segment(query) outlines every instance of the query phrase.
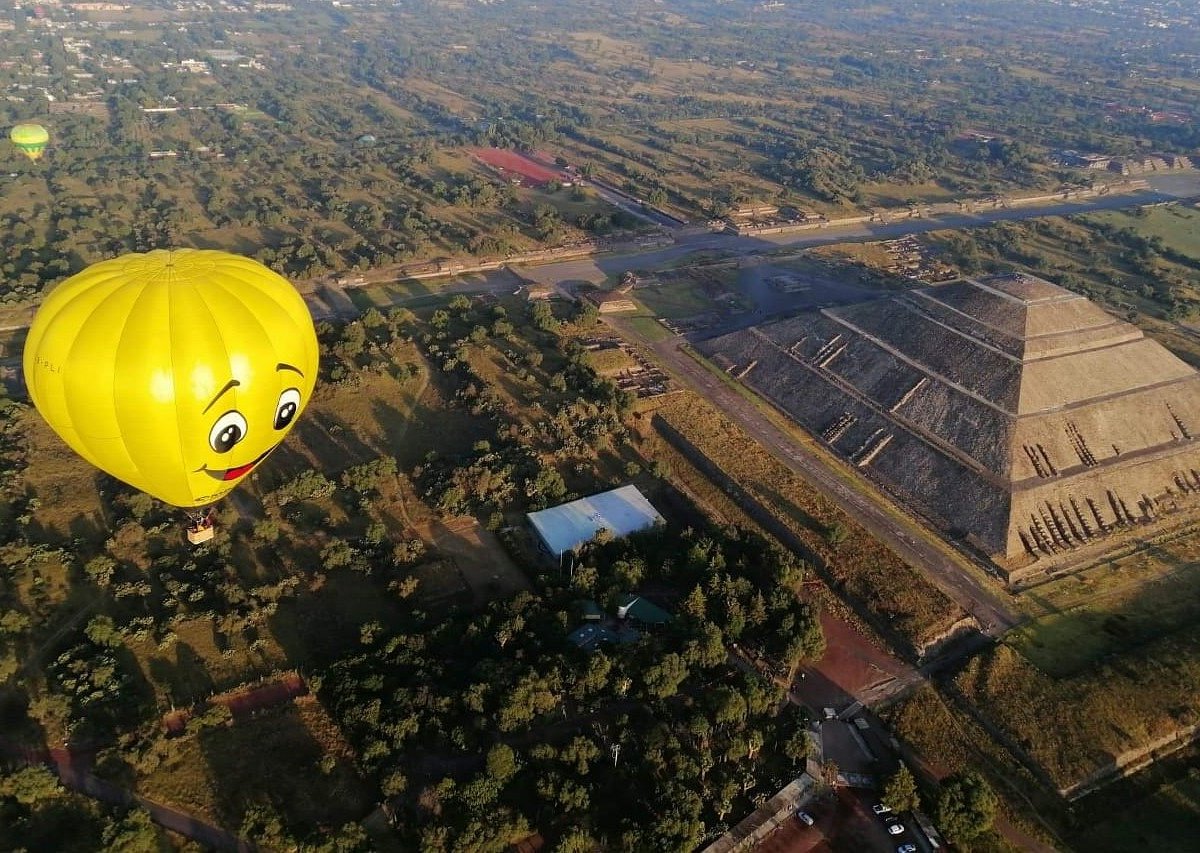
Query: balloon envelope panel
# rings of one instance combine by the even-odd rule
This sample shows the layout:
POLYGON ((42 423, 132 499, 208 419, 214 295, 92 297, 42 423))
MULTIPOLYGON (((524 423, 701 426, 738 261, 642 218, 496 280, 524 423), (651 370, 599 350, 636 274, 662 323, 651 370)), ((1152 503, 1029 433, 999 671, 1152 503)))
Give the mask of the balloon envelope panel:
POLYGON ((10 141, 31 160, 37 160, 42 154, 49 139, 49 133, 43 126, 36 124, 21 124, 13 127, 10 133, 10 141))
POLYGON ((24 352, 24 372, 32 401, 52 428, 69 446, 94 465, 171 505, 199 507, 223 497, 282 441, 311 397, 318 367, 318 347, 310 313, 301 297, 287 280, 253 260, 212 250, 159 251, 102 261, 63 282, 47 296, 31 326, 24 352))

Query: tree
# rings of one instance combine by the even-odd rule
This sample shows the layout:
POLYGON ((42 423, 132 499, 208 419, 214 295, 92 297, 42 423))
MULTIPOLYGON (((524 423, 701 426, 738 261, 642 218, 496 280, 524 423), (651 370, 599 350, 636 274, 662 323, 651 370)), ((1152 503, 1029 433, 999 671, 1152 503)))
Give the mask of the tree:
POLYGON ((31 805, 60 795, 63 791, 58 779, 48 768, 41 766, 30 766, 14 772, 6 777, 0 779, 0 795, 12 797, 22 804, 31 805))
POLYGON ((940 827, 954 843, 967 841, 990 829, 995 817, 998 805, 997 797, 983 777, 974 771, 968 771, 944 781, 937 805, 937 820, 940 827))
POLYGON ((113 575, 117 566, 116 562, 111 557, 100 555, 88 561, 84 567, 85 574, 95 583, 99 586, 106 587, 110 584, 113 575))
POLYGON ((85 630, 85 635, 96 645, 106 647, 115 647, 121 644, 122 638, 113 621, 110 617, 102 615, 91 618, 85 630))
POLYGON ((896 812, 912 811, 918 809, 920 805, 916 782, 911 772, 906 765, 901 764, 897 771, 891 777, 886 784, 881 801, 896 812))
POLYGON ((557 845, 553 848, 556 853, 593 853, 598 847, 597 842, 584 831, 578 828, 574 828, 567 831, 559 840, 557 845))
POLYGON ((643 673, 643 679, 646 693, 652 697, 662 699, 668 698, 676 694, 680 685, 687 677, 689 673, 685 662, 679 654, 670 653, 665 655, 656 663, 648 667, 643 673))
POLYGON ((798 764, 806 759, 811 749, 811 742, 808 731, 798 726, 782 743, 782 751, 790 759, 798 764))
POLYGON ((507 782, 519 769, 515 753, 511 747, 501 743, 492 747, 487 754, 486 763, 488 774, 501 785, 507 782))
POLYGON ((558 321, 554 316, 552 308, 547 302, 541 301, 533 302, 530 309, 530 316, 536 327, 543 331, 550 332, 556 331, 558 327, 558 321))
POLYGON ((109 825, 103 833, 103 849, 120 853, 156 853, 171 849, 159 828, 154 824, 148 812, 139 808, 132 810, 121 819, 109 825))

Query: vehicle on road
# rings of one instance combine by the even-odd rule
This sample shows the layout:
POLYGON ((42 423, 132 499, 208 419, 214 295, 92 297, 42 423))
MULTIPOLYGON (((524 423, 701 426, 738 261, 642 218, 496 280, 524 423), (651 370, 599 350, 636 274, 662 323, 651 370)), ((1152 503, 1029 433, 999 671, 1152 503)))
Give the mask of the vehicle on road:
POLYGON ((823 712, 824 718, 827 720, 831 720, 837 718, 837 713, 835 709, 830 707, 824 707, 823 712))
POLYGON ((892 823, 887 826, 888 833, 892 835, 898 835, 905 832, 905 827, 899 823, 892 823))
POLYGON ((900 845, 896 848, 896 853, 917 853, 918 848, 915 844, 907 843, 906 844, 900 845))
POLYGON ((808 826, 813 826, 815 822, 814 818, 808 813, 804 811, 797 811, 796 816, 799 820, 808 826))
POLYGON ((890 807, 882 803, 877 803, 872 806, 872 811, 877 815, 883 815, 891 812, 890 807))
POLYGON ((868 730, 870 727, 868 721, 861 717, 858 717, 853 720, 854 724, 858 729, 863 730, 868 730))

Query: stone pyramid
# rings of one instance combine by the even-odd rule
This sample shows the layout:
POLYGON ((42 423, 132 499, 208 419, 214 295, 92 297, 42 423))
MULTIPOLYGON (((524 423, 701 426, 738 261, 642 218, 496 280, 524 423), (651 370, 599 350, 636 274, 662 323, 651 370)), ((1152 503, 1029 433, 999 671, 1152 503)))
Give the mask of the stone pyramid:
POLYGON ((1018 274, 955 282, 856 305, 831 309, 711 339, 698 348, 786 411, 910 507, 955 537, 963 537, 1013 574, 1037 560, 1061 562, 1076 550, 1133 525, 1155 523, 1166 513, 1189 506, 1200 485, 1200 374, 1128 323, 1118 320, 1085 298, 1040 279, 1018 274))

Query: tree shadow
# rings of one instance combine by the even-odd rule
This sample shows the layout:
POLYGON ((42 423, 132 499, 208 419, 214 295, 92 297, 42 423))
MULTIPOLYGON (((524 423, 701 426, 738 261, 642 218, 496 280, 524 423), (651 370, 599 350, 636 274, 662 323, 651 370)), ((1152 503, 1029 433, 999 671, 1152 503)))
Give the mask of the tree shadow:
POLYGON ((29 715, 30 696, 25 689, 13 686, 0 686, 0 755, 7 754, 14 758, 31 756, 33 752, 47 748, 47 733, 41 724, 29 715))
POLYGON ((824 536, 827 531, 827 526, 797 506, 785 496, 771 489, 763 487, 763 491, 775 506, 781 509, 790 518, 801 526, 824 536))
POLYGON ((300 661, 309 671, 329 665, 349 653, 361 649, 360 630, 365 623, 376 621, 386 624, 396 624, 399 606, 392 597, 381 592, 380 585, 371 578, 349 570, 338 570, 328 573, 319 589, 301 588, 295 596, 281 601, 277 611, 270 618, 268 625, 271 634, 283 649, 289 661, 300 661))
POLYGON ((372 404, 372 412, 385 437, 385 446, 380 450, 386 454, 395 457, 400 467, 406 471, 422 461, 427 442, 410 440, 415 425, 423 428, 427 425, 437 430, 439 455, 452 456, 466 452, 474 441, 487 437, 487 433, 473 418, 459 411, 441 408, 435 409, 419 403, 413 407, 411 414, 406 415, 394 405, 376 399, 372 404))
POLYGON ((177 642, 174 647, 176 660, 172 662, 163 657, 152 658, 149 663, 149 672, 152 679, 164 687, 173 706, 181 708, 186 708, 210 696, 215 689, 215 684, 202 657, 187 643, 177 642))
MULTIPOLYGON (((324 835, 346 823, 365 817, 373 804, 347 755, 328 752, 314 737, 295 702, 258 711, 253 718, 242 720, 233 725, 202 729, 198 736, 199 748, 209 768, 217 810, 223 824, 234 829, 241 827, 251 809, 264 808, 280 816, 289 834, 302 838, 324 835)), ((270 839, 255 839, 269 846, 270 839)))

